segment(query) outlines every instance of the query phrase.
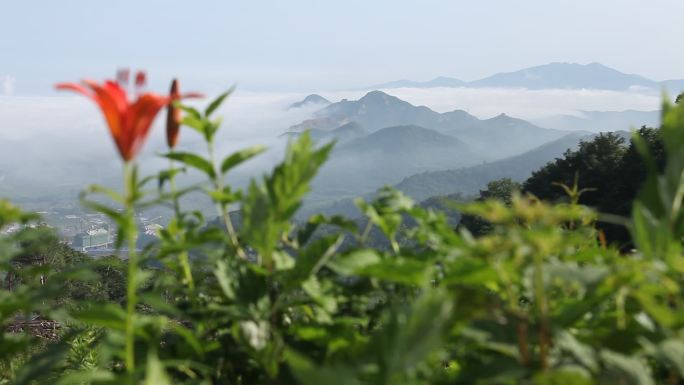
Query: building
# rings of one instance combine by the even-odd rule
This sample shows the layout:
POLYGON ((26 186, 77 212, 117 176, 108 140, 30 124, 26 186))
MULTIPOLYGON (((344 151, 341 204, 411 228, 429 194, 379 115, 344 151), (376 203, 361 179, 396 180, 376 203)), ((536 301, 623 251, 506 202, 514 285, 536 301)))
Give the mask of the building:
POLYGON ((73 240, 72 247, 77 250, 85 252, 89 250, 102 248, 106 248, 112 245, 112 241, 108 230, 101 228, 93 229, 75 235, 73 240))

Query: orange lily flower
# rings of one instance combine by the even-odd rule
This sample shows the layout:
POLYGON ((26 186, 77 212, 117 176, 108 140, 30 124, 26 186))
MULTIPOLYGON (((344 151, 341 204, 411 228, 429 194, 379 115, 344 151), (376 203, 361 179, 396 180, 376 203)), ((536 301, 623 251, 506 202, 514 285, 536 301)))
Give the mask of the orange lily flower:
POLYGON ((147 92, 138 95, 135 101, 129 101, 126 90, 118 83, 110 80, 100 84, 90 80, 83 80, 82 84, 74 83, 60 83, 56 85, 56 89, 76 91, 90 98, 98 104, 105 118, 112 136, 122 158, 126 161, 132 160, 139 151, 147 137, 152 124, 159 111, 170 102, 170 98, 147 92))

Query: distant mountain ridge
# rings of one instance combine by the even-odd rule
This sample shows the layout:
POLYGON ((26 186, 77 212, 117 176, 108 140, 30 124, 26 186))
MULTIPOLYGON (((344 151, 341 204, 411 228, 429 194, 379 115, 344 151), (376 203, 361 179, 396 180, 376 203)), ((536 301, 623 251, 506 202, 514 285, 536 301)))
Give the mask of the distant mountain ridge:
POLYGON ((358 100, 344 100, 330 105, 314 113, 313 117, 289 128, 288 132, 299 132, 309 129, 325 131, 332 131, 341 126, 353 122, 359 125, 366 131, 371 133, 387 127, 391 127, 412 125, 434 130, 458 139, 474 148, 486 158, 493 159, 519 154, 537 146, 565 135, 565 132, 538 127, 526 121, 503 114, 491 119, 482 120, 462 110, 456 110, 444 113, 438 113, 425 106, 417 106, 380 91, 371 91, 358 100))
POLYGON ((657 90, 666 89, 672 93, 678 93, 684 90, 684 79, 677 79, 661 81, 655 81, 639 75, 624 73, 599 63, 582 64, 554 62, 548 64, 531 67, 511 72, 498 73, 485 78, 469 82, 462 81, 457 79, 441 77, 425 82, 419 82, 408 80, 389 82, 369 87, 369 89, 410 87, 415 88, 444 87, 499 88, 554 89, 599 89, 619 91, 627 90, 633 87, 642 87, 657 90), (442 81, 438 79, 447 79, 450 81, 442 81))

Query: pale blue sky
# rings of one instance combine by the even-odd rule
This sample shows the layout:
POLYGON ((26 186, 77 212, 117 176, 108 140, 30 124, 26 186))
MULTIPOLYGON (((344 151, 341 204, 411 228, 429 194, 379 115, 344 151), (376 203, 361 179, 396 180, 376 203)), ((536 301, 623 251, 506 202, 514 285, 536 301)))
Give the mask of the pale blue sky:
POLYGON ((431 0, 413 1, 391 0, 298 1, 140 0, 4 0, 0 6, 0 80, 8 75, 13 77, 16 95, 40 93, 56 81, 110 75, 119 66, 145 67, 160 84, 175 75, 185 79, 186 83, 203 89, 223 86, 235 82, 245 89, 269 89, 312 90, 355 87, 403 78, 423 80, 442 75, 471 80, 492 74, 555 61, 587 63, 596 61, 629 73, 636 73, 658 80, 684 77, 683 27, 684 1, 678 0, 431 0))

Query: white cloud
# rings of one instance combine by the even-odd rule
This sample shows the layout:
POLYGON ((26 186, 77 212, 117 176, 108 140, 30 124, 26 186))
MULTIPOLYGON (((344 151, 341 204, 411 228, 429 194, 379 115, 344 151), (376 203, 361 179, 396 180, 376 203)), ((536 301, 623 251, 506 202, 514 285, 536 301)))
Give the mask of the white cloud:
POLYGON ((618 111, 630 109, 649 111, 659 109, 661 104, 661 94, 654 92, 618 91, 581 89, 577 90, 565 89, 532 90, 524 89, 485 88, 397 88, 383 91, 416 105, 425 105, 438 112, 445 112, 457 109, 464 110, 480 118, 488 118, 504 113, 517 117, 531 120, 564 114, 578 114, 581 110, 600 111, 618 111))
MULTIPOLYGON (((60 156, 83 159, 116 159, 116 154, 103 120, 94 103, 80 96, 38 97, 0 96, 0 147, 11 146, 15 143, 31 143, 29 151, 53 151, 60 156)), ((582 110, 599 110, 610 111, 630 109, 641 110, 657 110, 661 104, 660 95, 641 92, 624 92, 593 90, 552 90, 441 88, 418 89, 414 88, 398 88, 384 91, 416 105, 425 105, 439 112, 461 109, 481 118, 487 118, 503 113, 530 120, 563 114, 578 114, 582 110)), ((218 113, 224 117, 223 127, 219 133, 217 149, 224 154, 254 144, 265 144, 279 149, 284 141, 277 138, 290 127, 309 117, 318 107, 287 110, 288 105, 303 98, 304 93, 242 92, 238 90, 224 105, 218 113)), ((159 117, 142 155, 149 157, 165 150, 163 117, 159 117)), ((181 146, 187 149, 200 149, 202 145, 200 136, 188 129, 181 132, 181 146)), ((345 98, 356 99, 364 95, 366 91, 333 91, 320 94, 334 102, 345 98)), ((14 82, 13 78, 5 76, 3 85, 14 82)), ((280 151, 273 151, 272 162, 279 158, 280 151)), ((209 98, 198 103, 207 103, 209 98)))
MULTIPOLYGON (((40 175, 45 185, 60 184, 77 186, 89 183, 107 183, 119 181, 120 161, 102 117, 95 104, 83 97, 61 95, 57 97, 38 97, 0 96, 0 177, 25 188, 40 175), (17 183, 16 174, 27 176, 25 181, 17 183)), ((538 90, 443 88, 421 89, 402 88, 385 91, 415 105, 425 105, 439 112, 463 109, 481 118, 487 118, 504 112, 510 115, 528 119, 560 114, 577 114, 581 110, 654 110, 659 108, 660 96, 646 93, 584 90, 538 90)), ((217 155, 222 157, 238 149, 257 144, 266 145, 271 150, 227 175, 231 184, 243 185, 249 179, 267 171, 282 158, 285 140, 280 136, 292 125, 308 118, 318 107, 287 110, 288 105, 307 96, 301 93, 243 92, 238 90, 217 113, 225 119, 217 138, 217 155)), ((143 174, 147 174, 169 163, 155 155, 166 151, 163 111, 155 123, 152 133, 139 158, 143 174)), ((200 135, 186 128, 181 134, 179 150, 205 151, 200 135)), ((366 91, 333 91, 320 94, 334 102, 345 98, 353 100, 363 96, 366 91)), ((200 108, 212 98, 195 102, 200 108)))
POLYGON ((6 95, 12 95, 14 92, 14 86, 16 79, 10 75, 5 75, 2 79, 2 84, 3 94, 6 95))

